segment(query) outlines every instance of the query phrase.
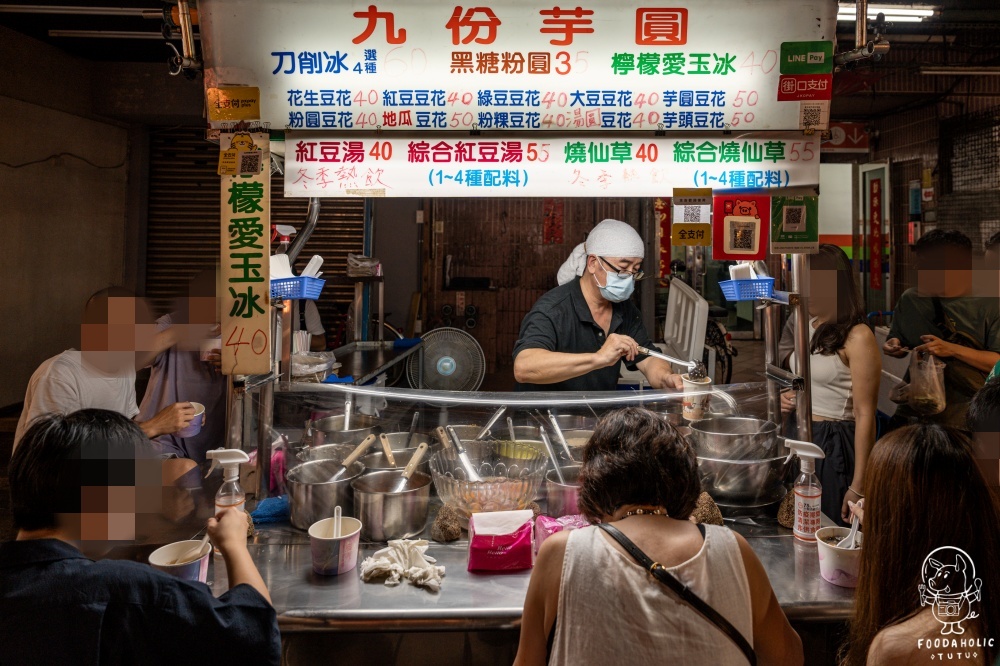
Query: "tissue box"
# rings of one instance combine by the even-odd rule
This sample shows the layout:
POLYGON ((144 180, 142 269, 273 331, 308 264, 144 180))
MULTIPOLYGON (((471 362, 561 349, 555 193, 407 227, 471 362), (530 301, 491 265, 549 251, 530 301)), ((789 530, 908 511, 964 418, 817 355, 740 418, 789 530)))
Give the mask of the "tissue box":
POLYGON ((507 571, 531 569, 534 561, 532 510, 522 510, 471 514, 469 522, 469 552, 468 571, 507 571))
POLYGON ((536 555, 540 549, 544 540, 553 534, 563 531, 581 528, 589 526, 589 522, 581 515, 568 515, 557 518, 541 515, 535 520, 535 544, 534 551, 536 555))

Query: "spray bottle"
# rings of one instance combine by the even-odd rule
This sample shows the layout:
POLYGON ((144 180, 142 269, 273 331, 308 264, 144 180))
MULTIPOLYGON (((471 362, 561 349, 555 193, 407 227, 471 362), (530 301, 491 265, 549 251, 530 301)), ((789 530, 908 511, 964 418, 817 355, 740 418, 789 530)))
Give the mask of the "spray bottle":
POLYGON ((239 510, 245 510, 245 494, 239 483, 239 468, 240 464, 249 462, 249 455, 242 450, 222 448, 208 451, 205 455, 213 461, 206 478, 214 471, 217 466, 222 466, 224 470, 224 481, 215 497, 216 513, 233 506, 239 510))
POLYGON ((786 439, 785 444, 791 451, 786 462, 794 455, 798 455, 801 463, 801 471, 794 484, 794 506, 795 512, 793 533, 796 538, 805 541, 815 541, 815 532, 821 527, 821 507, 822 487, 815 471, 815 459, 826 458, 823 450, 814 444, 802 441, 786 439))

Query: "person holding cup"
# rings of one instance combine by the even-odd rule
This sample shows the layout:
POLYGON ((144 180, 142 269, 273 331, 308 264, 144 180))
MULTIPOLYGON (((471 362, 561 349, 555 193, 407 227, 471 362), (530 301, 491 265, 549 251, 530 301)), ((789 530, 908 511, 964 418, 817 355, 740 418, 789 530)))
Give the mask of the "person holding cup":
POLYGON ((125 416, 107 410, 89 409, 66 415, 54 415, 35 421, 11 459, 9 482, 17 540, 0 544, 0 639, 5 663, 73 664, 78 663, 169 664, 195 663, 279 664, 280 643, 276 617, 267 589, 246 547, 247 514, 229 508, 208 521, 208 534, 224 558, 230 589, 217 599, 205 584, 180 579, 134 561, 88 559, 105 555, 112 546, 133 543, 160 497, 160 467, 164 464, 140 428, 125 416))
POLYGON ((177 300, 172 312, 157 320, 157 330, 171 334, 171 346, 161 351, 150 363, 150 377, 139 410, 139 419, 158 412, 168 405, 180 402, 190 407, 190 419, 184 428, 159 434, 153 438, 163 454, 192 460, 200 465, 206 462, 206 451, 225 445, 226 378, 220 372, 221 362, 218 302, 216 298, 217 270, 207 269, 197 274, 189 283, 186 294, 177 300))

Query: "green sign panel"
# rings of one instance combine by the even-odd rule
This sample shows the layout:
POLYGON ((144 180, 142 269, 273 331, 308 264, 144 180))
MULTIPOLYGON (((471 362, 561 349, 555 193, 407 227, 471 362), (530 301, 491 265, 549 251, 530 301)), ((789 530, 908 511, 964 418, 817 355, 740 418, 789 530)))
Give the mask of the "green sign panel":
POLYGON ((809 42, 782 42, 780 49, 780 74, 827 74, 833 72, 833 43, 829 41, 811 41, 809 42))
POLYGON ((817 252, 819 243, 818 196, 800 196, 794 197, 774 196, 771 201, 771 221, 772 229, 770 245, 772 254, 790 253, 795 254, 808 254, 817 252))

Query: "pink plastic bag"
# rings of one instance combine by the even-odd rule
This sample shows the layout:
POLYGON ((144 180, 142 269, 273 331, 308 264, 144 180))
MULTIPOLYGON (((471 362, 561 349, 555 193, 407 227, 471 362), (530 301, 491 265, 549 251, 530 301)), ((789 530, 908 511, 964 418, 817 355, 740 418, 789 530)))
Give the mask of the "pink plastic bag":
POLYGON ((581 528, 589 526, 589 522, 581 515, 568 515, 557 518, 541 515, 535 520, 535 547, 534 551, 536 555, 539 551, 545 539, 558 532, 581 528))
POLYGON ((534 560, 532 511, 522 511, 479 513, 470 516, 469 527, 470 537, 468 571, 507 571, 531 569, 534 560), (496 534, 497 529, 492 525, 505 521, 511 525, 519 525, 508 531, 496 534), (488 524, 490 526, 477 532, 476 523, 478 517, 481 525, 488 524))

